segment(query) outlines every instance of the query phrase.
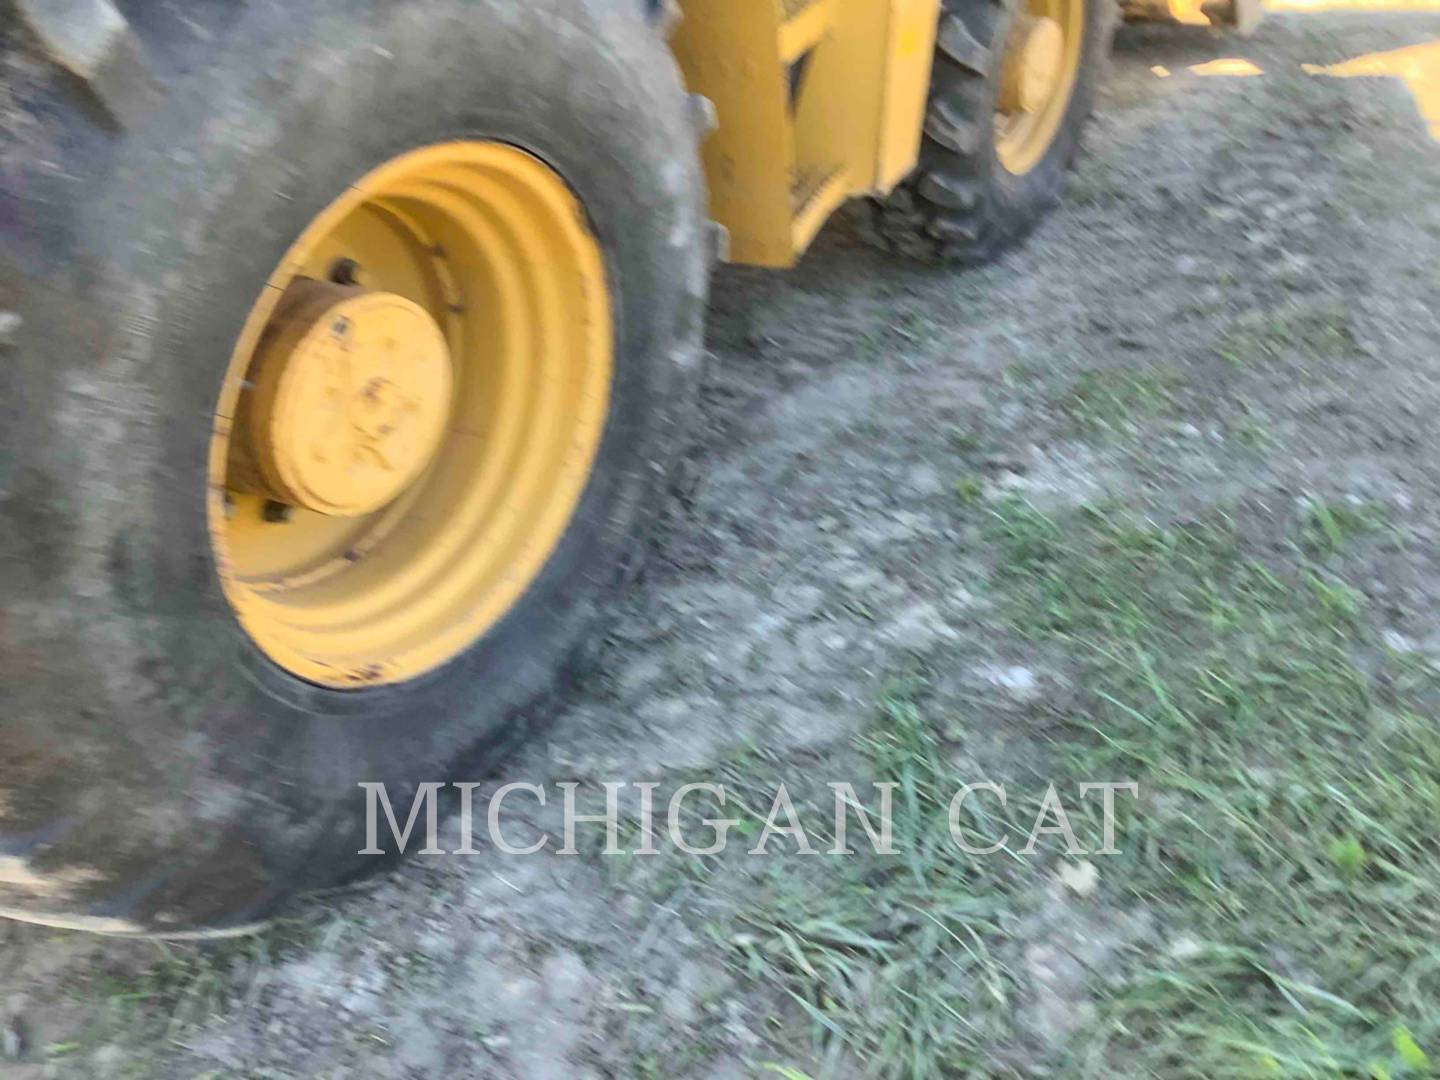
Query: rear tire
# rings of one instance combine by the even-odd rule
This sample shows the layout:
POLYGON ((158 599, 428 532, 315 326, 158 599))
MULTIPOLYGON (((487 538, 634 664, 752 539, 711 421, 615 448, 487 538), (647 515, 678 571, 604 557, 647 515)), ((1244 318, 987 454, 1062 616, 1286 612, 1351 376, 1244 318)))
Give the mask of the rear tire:
POLYGON ((872 201, 872 225, 877 242, 896 252, 927 261, 978 263, 989 261, 1026 238, 1059 200, 1106 67, 1120 7, 1112 0, 1086 0, 1077 77, 1058 128, 1039 162, 1022 174, 1009 171, 998 152, 996 118, 1004 54, 1013 23, 1024 7, 1014 0, 944 0, 919 168, 890 198, 872 201))
POLYGON ((0 544, 0 915, 117 933, 215 932, 254 924, 296 893, 339 884, 384 864, 365 855, 364 782, 382 782, 401 816, 422 782, 480 780, 585 661, 608 608, 637 571, 672 465, 691 427, 709 269, 704 187, 692 108, 645 0, 415 0, 328 0, 299 6, 261 0, 226 18, 222 55, 173 56, 162 33, 149 41, 167 102, 137 129, 86 131, 64 204, 40 198, 23 174, 0 169, 0 204, 15 199, 33 232, 0 253, 0 308, 23 319, 0 382, 0 544), (537 579, 496 626, 444 666, 397 685, 341 692, 304 682, 269 661, 240 628, 221 590, 206 528, 207 454, 219 384, 249 308, 293 240, 349 183, 413 148, 459 139, 492 139, 524 148, 563 177, 581 204, 603 254, 615 328, 613 388, 595 465, 569 525, 537 579))

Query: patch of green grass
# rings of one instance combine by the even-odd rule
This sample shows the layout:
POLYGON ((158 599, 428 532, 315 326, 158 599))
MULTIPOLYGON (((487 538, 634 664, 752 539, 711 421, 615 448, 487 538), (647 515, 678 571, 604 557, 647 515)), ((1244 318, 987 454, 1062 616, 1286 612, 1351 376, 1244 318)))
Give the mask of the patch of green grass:
POLYGON ((1290 304, 1279 308, 1247 313, 1237 318, 1216 344, 1216 353, 1229 364, 1240 368, 1250 367, 1289 357, 1305 360, 1340 360, 1357 355, 1361 350, 1347 310, 1338 303, 1312 305, 1290 304))
POLYGON ((1229 436, 1243 448, 1255 453, 1261 453, 1268 450, 1275 445, 1276 439, 1270 427, 1252 419, 1244 419, 1230 426, 1229 436))
MULTIPOLYGON (((1014 627, 1031 637, 1065 648, 1081 661, 1088 700, 1055 739, 1055 750, 1072 776, 1139 781, 1142 796, 1122 838, 1123 854, 1105 861, 1104 880, 1124 883, 1115 902, 1150 909, 1164 938, 1103 984, 1101 1022, 1077 1044, 1064 1076, 1155 1076, 1173 1080, 1426 1076, 1421 1060, 1440 1051, 1440 968, 1435 952, 1440 906, 1440 845, 1433 825, 1440 810, 1440 733, 1432 717, 1440 695, 1433 672, 1395 667, 1374 645, 1358 591, 1305 566, 1302 542, 1291 561, 1265 563, 1249 556, 1236 523, 1222 516, 1165 528, 1123 512, 1088 511, 1057 518, 1015 501, 994 508, 992 530, 1014 627)), ((1356 523, 1332 516, 1342 542, 1356 523)))
MULTIPOLYGON (((1030 1046, 1027 969, 1016 958, 1047 894, 1048 860, 967 856, 948 833, 949 800, 971 776, 956 764, 964 727, 923 668, 888 682, 879 694, 875 720, 846 759, 834 751, 800 761, 743 745, 703 777, 724 780, 730 799, 722 815, 740 818, 728 852, 714 856, 601 861, 623 878, 643 863, 654 899, 680 910, 699 901, 733 970, 775 1001, 768 1032, 776 1047, 808 1033, 813 1057, 785 1067, 851 1068, 881 1078, 1157 1076, 1170 1080, 1423 1076, 1440 1043, 1440 966, 1434 959, 1440 907, 1440 848, 1432 825, 1440 806, 1440 739, 1432 721, 1440 690, 1427 666, 1385 654, 1368 627, 1366 597, 1345 579, 1346 551, 1381 518, 1350 502, 1287 519, 1291 541, 1252 557, 1244 528, 1223 514, 1164 526, 1132 512, 1100 507, 1054 515, 1016 499, 988 506, 986 526, 1009 630, 1072 658, 1083 696, 1019 765, 1072 791, 1079 781, 1139 782, 1140 797, 1121 811, 1120 855, 1097 860, 1101 910, 1150 913, 1155 931, 1143 947, 1108 958, 1090 990, 1100 1012, 1059 1061, 1030 1046), (877 855, 852 825, 852 858, 746 858, 779 779, 784 779, 818 850, 832 805, 825 777, 894 782, 894 855, 877 855)), ((1029 832, 1039 791, 1024 792, 1011 767, 1008 805, 970 799, 962 824, 976 839, 1029 832)), ((1102 835, 1099 800, 1066 801, 1077 835, 1102 835)), ((700 819, 721 814, 700 800, 687 807, 686 832, 705 837, 700 819)))
POLYGON ((973 432, 957 425, 951 427, 947 434, 947 440, 951 448, 958 453, 969 453, 975 451, 980 445, 979 437, 973 432))
MULTIPOLYGON (((156 959, 143 970, 122 974, 98 968, 66 988, 75 998, 100 1005, 99 1019, 77 1042, 47 1048, 50 1057, 66 1056, 109 1043, 138 1048, 181 1035, 226 1012, 263 980, 265 971, 276 963, 304 953, 321 934, 320 925, 311 916, 278 920, 257 933, 205 944, 155 942, 156 959)), ((139 1062, 134 1076, 145 1075, 149 1058, 139 1062)), ((332 938, 340 923, 332 923, 327 935, 332 938)))
POLYGON ((1312 572, 1308 578, 1308 583, 1321 608, 1338 620, 1353 622, 1359 618, 1365 609, 1366 601, 1364 594, 1341 581, 1325 577, 1312 572))
POLYGON ((904 350, 897 347, 903 345, 912 346, 923 341, 932 328, 931 314, 923 307, 909 306, 894 309, 888 322, 871 325, 856 339, 855 358, 861 362, 874 363, 904 350))
POLYGON ((887 338, 887 333, 885 328, 881 326, 871 326, 856 338, 855 351, 855 360, 864 363, 870 363, 877 362, 882 356, 887 338))
MULTIPOLYGON (((893 1080, 933 1080, 960 1075, 978 1078, 1014 1075, 1000 1053, 1023 1039, 1014 1015, 1021 994, 1016 977, 994 953, 1016 900, 1016 881, 1026 869, 1010 858, 971 859, 954 844, 948 829, 948 801, 967 780, 950 761, 951 747, 924 707, 929 678, 919 671, 889 681, 879 694, 873 724, 845 750, 827 752, 821 760, 784 758, 753 744, 742 745, 700 774, 668 776, 655 797, 660 808, 679 784, 700 779, 725 785, 724 809, 700 796, 687 801, 680 827, 694 844, 710 841, 704 818, 737 818, 727 850, 707 857, 681 856, 662 844, 660 856, 642 859, 595 858, 614 883, 645 890, 657 902, 681 911, 701 906, 709 914, 708 934, 723 950, 733 973, 749 981, 748 1000, 773 1000, 768 1030, 777 1047, 790 1048, 807 1037, 815 1060, 893 1080), (816 851, 834 847, 834 794, 827 781, 849 779, 872 819, 880 801, 870 782, 894 782, 893 854, 876 853, 856 814, 848 820, 849 857, 794 855, 792 840, 770 840, 771 858, 749 856, 778 784, 783 781, 816 851)), ((1021 794, 1006 809, 972 799, 964 828, 1023 835, 1035 815, 1034 802, 1021 794)), ((673 1055, 645 1052, 630 1064, 636 1076, 675 1075, 673 1055)), ((793 1059, 777 1075, 807 1075, 793 1059)), ((621 833, 628 843, 635 823, 624 821, 621 833)))
MULTIPOLYGON (((653 830, 662 838, 667 826, 667 811, 672 796, 681 786, 691 783, 720 784, 727 798, 722 806, 707 792, 696 792, 681 803, 677 820, 681 832, 694 847, 710 846, 715 835, 708 819, 734 819, 737 823, 728 833, 732 848, 739 851, 762 830, 777 785, 790 779, 783 758, 747 739, 734 745, 703 771, 680 770, 664 779, 654 794, 653 830)), ((603 828, 576 829, 577 850, 595 864, 613 886, 648 896, 657 903, 674 903, 676 897, 712 887, 725 859, 720 855, 691 856, 662 841, 657 841, 658 855, 640 857, 629 852, 641 845, 642 825, 634 804, 621 800, 619 814, 620 846, 627 854, 602 856, 607 839, 603 828)), ((580 814, 602 814, 605 809, 605 796, 595 783, 583 783, 577 792, 577 809, 580 814)))
POLYGON ((779 1076, 784 1080, 814 1080, 808 1075, 795 1068, 777 1063, 763 1063, 760 1067, 761 1074, 771 1074, 779 1076))
POLYGON ((1383 506, 1372 502, 1335 501, 1322 499, 1309 499, 1301 512, 1301 543, 1309 553, 1325 556, 1340 554, 1355 540, 1380 528, 1386 523, 1388 516, 1383 506))
MULTIPOLYGON (((850 837, 856 856, 823 860, 819 877, 803 881, 792 873, 776 875, 738 915, 739 932, 730 936, 742 971, 751 979, 773 985, 807 1023, 825 1061, 840 1055, 864 1063, 865 1075, 888 1078, 984 1077, 1010 1075, 999 1053, 1023 1040, 1014 1015, 1020 992, 1015 975, 993 952, 1012 909, 1017 864, 1007 859, 972 859, 955 845, 948 831, 948 802, 964 782, 950 762, 946 743, 921 706, 925 685, 917 677, 894 681, 881 693, 876 724, 859 742, 877 782, 894 782, 894 855, 877 855, 859 833, 850 837)), ((987 833, 1010 827, 1023 833, 1023 808, 1012 804, 1001 822, 983 822, 987 833)))
POLYGON ((698 1040, 679 1040, 677 1045, 669 1045, 662 1051, 650 1051, 628 1062, 633 1080, 674 1080, 677 1076, 704 1075, 706 1066, 718 1052, 718 1046, 703 1038, 698 1040))
POLYGON ((984 477, 979 474, 972 474, 960 478, 954 485, 954 493, 958 503, 962 506, 967 507, 972 506, 980 502, 984 495, 985 483, 984 477))
POLYGON ((1073 381, 1060 402, 1061 408, 1080 429, 1090 432, 1124 431, 1146 420, 1172 412, 1176 404, 1176 393, 1184 383, 1178 371, 1166 367, 1141 370, 1121 370, 1099 369, 1083 372, 1073 381))
POLYGON ((870 417, 857 422, 850 431, 853 440, 856 445, 871 445, 884 438, 887 431, 886 423, 877 417, 870 417))

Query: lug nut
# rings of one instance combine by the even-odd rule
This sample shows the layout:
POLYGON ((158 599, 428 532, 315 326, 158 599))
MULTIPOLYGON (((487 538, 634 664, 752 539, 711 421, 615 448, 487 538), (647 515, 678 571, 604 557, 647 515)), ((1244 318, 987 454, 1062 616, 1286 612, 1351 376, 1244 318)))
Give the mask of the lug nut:
POLYGON ((294 506, 274 500, 268 500, 263 507, 262 514, 263 520, 270 523, 287 523, 292 520, 294 513, 294 506))
POLYGON ((330 273, 330 279, 333 283, 345 286, 359 286, 361 282, 361 268, 356 260, 349 258, 339 258, 332 266, 330 273))

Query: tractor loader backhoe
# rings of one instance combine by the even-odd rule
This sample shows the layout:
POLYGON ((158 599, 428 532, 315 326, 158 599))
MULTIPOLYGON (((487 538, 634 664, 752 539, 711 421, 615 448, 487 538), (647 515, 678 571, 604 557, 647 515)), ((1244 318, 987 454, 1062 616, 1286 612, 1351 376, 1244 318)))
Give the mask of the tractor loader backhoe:
POLYGON ((1119 9, 1108 0, 229 0, 0 0, 0 915, 114 933, 219 933, 261 921, 293 894, 350 880, 383 861, 365 854, 362 782, 382 783, 402 816, 423 783, 483 776, 584 664, 616 596, 636 577, 694 413, 709 276, 716 258, 778 269, 794 265, 841 204, 864 199, 878 239, 904 258, 981 261, 1022 239, 1057 197, 1095 95, 1119 9))

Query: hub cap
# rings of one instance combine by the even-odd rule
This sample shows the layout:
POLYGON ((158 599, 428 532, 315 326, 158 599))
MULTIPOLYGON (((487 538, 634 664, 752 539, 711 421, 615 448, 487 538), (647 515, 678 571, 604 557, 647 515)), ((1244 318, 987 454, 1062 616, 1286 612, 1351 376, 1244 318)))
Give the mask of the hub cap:
POLYGON ((1016 16, 1011 26, 1002 67, 996 113, 997 154, 1003 167, 1018 176, 1030 172, 1043 160, 1061 129, 1076 85, 1081 60, 1087 0, 1030 0, 1028 10, 1016 16))
POLYGON ((1008 52, 1001 89, 1001 111, 1008 114, 1023 113, 1032 114, 1041 110, 1054 94, 1055 86, 1063 77, 1064 33, 1057 21, 1047 17, 1024 14, 1017 16, 1014 33, 1014 44, 1008 52))
POLYGON ((449 417, 453 380, 448 346, 435 320, 419 305, 396 294, 365 291, 307 280, 293 284, 256 363, 257 374, 248 404, 248 435, 265 488, 272 499, 327 515, 352 517, 370 513, 392 501, 419 475, 441 443, 449 417))

